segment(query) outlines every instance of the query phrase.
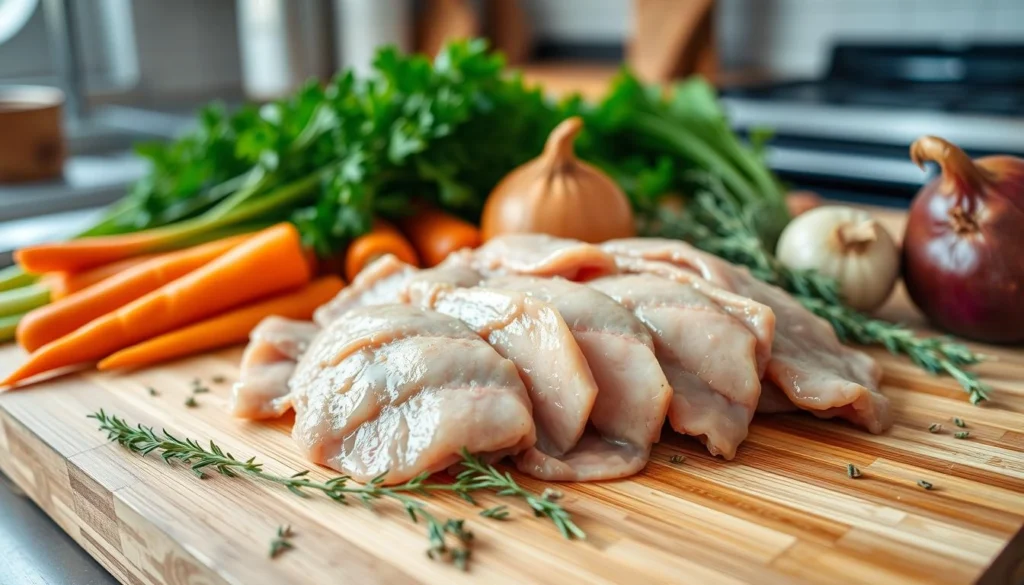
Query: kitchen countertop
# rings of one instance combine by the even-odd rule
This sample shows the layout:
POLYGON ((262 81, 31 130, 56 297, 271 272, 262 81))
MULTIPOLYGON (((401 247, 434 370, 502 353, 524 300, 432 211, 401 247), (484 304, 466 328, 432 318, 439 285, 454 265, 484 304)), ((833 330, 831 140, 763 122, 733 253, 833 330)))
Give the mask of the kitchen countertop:
POLYGON ((94 560, 4 475, 0 473, 0 510, 5 511, 0 516, 0 574, 0 584, 24 585, 114 585, 118 582, 94 560))

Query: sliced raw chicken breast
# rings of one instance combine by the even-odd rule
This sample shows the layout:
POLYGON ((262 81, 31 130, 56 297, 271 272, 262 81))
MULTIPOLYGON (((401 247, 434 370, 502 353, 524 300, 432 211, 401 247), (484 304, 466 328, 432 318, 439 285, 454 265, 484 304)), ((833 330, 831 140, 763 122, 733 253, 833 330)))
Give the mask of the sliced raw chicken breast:
POLYGON ((464 250, 451 256, 449 261, 466 263, 486 276, 509 275, 525 275, 545 277, 558 277, 581 282, 618 272, 613 256, 594 245, 575 240, 558 238, 541 234, 510 234, 494 238, 475 250, 464 250))
POLYGON ((605 277, 588 283, 633 312, 652 334, 658 359, 674 392, 669 411, 669 419, 675 431, 697 437, 704 441, 711 453, 731 460, 739 444, 745 439, 760 396, 760 374, 757 361, 757 339, 746 326, 696 288, 657 276, 641 274, 605 277))
POLYGON ((293 436, 310 460, 348 474, 363 483, 381 475, 384 484, 402 483, 423 472, 440 471, 459 461, 462 447, 475 454, 499 456, 518 453, 536 441, 530 401, 515 365, 500 355, 462 322, 446 315, 406 305, 381 305, 351 309, 322 330, 301 360, 290 383, 296 415, 293 436))
POLYGON ((353 308, 372 305, 400 302, 399 295, 404 290, 407 280, 418 271, 415 267, 403 262, 393 255, 387 254, 376 260, 362 270, 350 284, 340 291, 336 297, 316 310, 314 314, 314 321, 323 328, 334 320, 353 308))
POLYGON ((272 316, 264 319, 250 333, 250 341, 243 354, 239 380, 233 387, 228 410, 236 417, 248 419, 266 419, 279 417, 292 408, 288 382, 294 371, 298 360, 319 330, 315 323, 272 316))
POLYGON ((595 289, 559 278, 500 277, 487 282, 488 287, 520 291, 554 306, 567 324, 586 359, 598 387, 598 393, 589 419, 593 427, 573 449, 561 457, 547 456, 535 450, 525 452, 517 462, 523 471, 542 479, 560 481, 578 481, 612 479, 631 475, 641 470, 647 462, 651 445, 658 440, 667 412, 672 393, 654 353, 654 344, 649 332, 627 309, 595 289))
POLYGON ((649 239, 629 239, 607 242, 602 248, 622 258, 638 258, 655 262, 647 267, 657 274, 668 264, 680 269, 692 272, 717 285, 771 307, 775 314, 776 326, 772 355, 766 375, 798 407, 823 418, 841 417, 864 427, 872 433, 881 433, 892 425, 892 413, 888 399, 877 390, 882 371, 877 363, 864 353, 843 345, 827 322, 811 313, 783 290, 754 278, 745 268, 738 267, 677 240, 649 239))
POLYGON ((315 312, 314 319, 319 325, 325 326, 348 311, 358 307, 384 304, 403 303, 423 304, 439 291, 455 287, 467 287, 477 285, 483 277, 478 272, 462 262, 447 262, 431 269, 421 270, 403 262, 393 255, 388 254, 376 260, 361 271, 352 283, 341 291, 338 295, 315 312))
POLYGON ((418 271, 408 280, 401 295, 402 301, 416 305, 425 306, 431 306, 436 300, 439 293, 457 288, 466 288, 475 286, 481 282, 483 278, 479 272, 472 268, 459 262, 445 262, 433 268, 418 271))
POLYGON ((464 288, 447 290, 435 296, 429 308, 460 320, 486 341, 501 355, 514 363, 529 393, 537 431, 537 449, 548 455, 560 456, 572 449, 581 438, 598 393, 598 388, 585 358, 568 327, 556 309, 547 303, 528 297, 525 293, 485 288, 464 288))

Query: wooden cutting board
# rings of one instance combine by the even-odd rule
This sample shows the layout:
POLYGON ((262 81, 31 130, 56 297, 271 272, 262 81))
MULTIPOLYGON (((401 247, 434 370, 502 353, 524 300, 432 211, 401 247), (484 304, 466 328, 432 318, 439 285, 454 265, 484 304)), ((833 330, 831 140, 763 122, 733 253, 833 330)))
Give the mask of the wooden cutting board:
MULTIPOLYGON (((291 420, 259 425, 231 419, 224 411, 240 353, 238 348, 125 375, 79 374, 0 396, 0 468, 123 584, 144 585, 296 583, 701 583, 973 583, 1009 583, 1024 576, 1024 465, 1024 350, 978 347, 995 358, 979 369, 995 388, 994 399, 983 407, 971 406, 952 380, 927 377, 906 361, 872 350, 885 367, 884 390, 894 404, 897 425, 885 435, 875 437, 842 422, 819 421, 808 415, 759 416, 734 462, 711 458, 696 441, 667 432, 644 473, 624 481, 562 485, 565 505, 589 537, 583 542, 562 540, 550 523, 533 517, 520 501, 508 501, 513 516, 504 523, 479 517, 476 509, 452 496, 427 500, 437 516, 464 517, 476 537, 471 568, 465 573, 426 557, 424 527, 412 524, 401 510, 383 502, 373 512, 360 506, 344 507, 320 497, 301 499, 274 485, 221 477, 199 480, 183 468, 135 455, 106 440, 86 415, 99 409, 201 441, 213 440, 240 458, 256 457, 281 474, 308 468, 288 435, 291 420), (278 525, 292 525, 294 549, 271 561, 267 549, 278 525), (211 388, 192 409, 184 405, 197 376, 211 388), (955 440, 953 417, 965 419, 971 438, 955 440), (861 479, 847 478, 848 462, 863 470, 861 479), (931 492, 917 486, 918 479, 933 483, 931 492), (941 423, 942 433, 929 433, 930 423, 941 423), (681 464, 669 461, 675 454, 687 457, 681 464)), ((0 348, 0 376, 24 357, 9 344, 0 348)), ((899 296, 883 314, 919 323, 899 296)), ((541 491, 546 485, 514 474, 524 486, 541 491)), ((480 497, 483 505, 499 504, 498 497, 480 497)))

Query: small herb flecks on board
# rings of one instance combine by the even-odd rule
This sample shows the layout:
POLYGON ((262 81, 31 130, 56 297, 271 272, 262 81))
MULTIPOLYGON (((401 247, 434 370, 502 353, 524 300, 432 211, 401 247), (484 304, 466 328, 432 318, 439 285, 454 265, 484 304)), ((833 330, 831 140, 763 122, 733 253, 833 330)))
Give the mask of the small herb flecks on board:
MULTIPOLYGON (((401 505, 413 522, 426 524, 429 545, 427 552, 430 558, 449 561, 464 570, 469 560, 473 535, 465 528, 463 519, 439 519, 427 510, 425 504, 411 495, 427 496, 439 492, 450 492, 475 505, 472 492, 491 491, 502 497, 521 498, 537 516, 549 519, 565 538, 585 539, 585 534, 559 502, 563 494, 555 490, 547 489, 539 495, 522 488, 509 473, 503 473, 463 449, 461 464, 464 468, 452 483, 429 483, 430 473, 423 473, 402 484, 383 486, 385 472, 364 485, 354 484, 349 476, 338 476, 319 483, 308 477, 309 471, 301 471, 289 476, 275 475, 264 470, 262 463, 253 458, 241 460, 224 451, 212 441, 205 447, 194 439, 179 439, 165 430, 159 433, 141 424, 133 426, 120 418, 101 410, 88 416, 99 422, 99 429, 107 433, 108 439, 142 456, 157 454, 166 464, 179 463, 187 466, 200 479, 208 469, 230 478, 244 476, 283 486, 298 497, 308 497, 311 492, 319 492, 338 503, 347 505, 352 497, 369 507, 377 500, 389 499, 401 505)), ((291 529, 280 529, 271 546, 271 557, 290 548, 291 529)), ((480 516, 503 521, 509 515, 506 506, 496 506, 482 511, 480 516)))

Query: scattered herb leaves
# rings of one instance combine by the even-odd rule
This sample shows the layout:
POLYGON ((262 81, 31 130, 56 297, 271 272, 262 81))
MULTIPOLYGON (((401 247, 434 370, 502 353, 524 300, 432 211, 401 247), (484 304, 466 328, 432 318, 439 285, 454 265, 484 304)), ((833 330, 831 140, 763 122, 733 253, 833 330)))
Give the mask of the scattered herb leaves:
MULTIPOLYGON (((431 559, 447 560, 464 569, 468 563, 473 535, 465 527, 462 519, 440 520, 432 515, 421 502, 408 494, 428 495, 438 492, 452 492, 472 503, 471 491, 492 489, 499 496, 510 496, 524 499, 536 515, 549 518, 566 538, 585 538, 585 534, 576 525, 567 511, 558 502, 562 493, 547 489, 539 496, 519 486, 508 472, 504 474, 463 450, 463 466, 467 468, 459 474, 453 484, 428 484, 429 473, 423 473, 402 484, 383 486, 386 472, 363 485, 353 485, 350 476, 337 476, 320 483, 308 477, 309 471, 301 471, 289 476, 280 476, 265 471, 262 463, 253 458, 241 461, 211 441, 207 447, 192 439, 179 439, 165 430, 160 433, 140 424, 133 426, 117 416, 107 414, 103 409, 87 416, 96 420, 109 439, 142 456, 157 453, 166 464, 177 462, 188 466, 195 475, 201 478, 208 469, 227 477, 235 478, 242 475, 281 485, 297 496, 308 497, 310 491, 319 492, 338 503, 348 504, 351 497, 370 507, 374 501, 387 498, 400 504, 414 522, 426 523, 429 546, 427 553, 431 559)), ((495 510, 491 514, 503 517, 502 511, 495 510)))
POLYGON ((294 548, 290 540, 294 535, 290 525, 278 527, 275 538, 271 542, 269 553, 271 559, 278 557, 281 553, 294 548))
POLYGON ((480 512, 480 516, 497 520, 506 520, 509 516, 509 512, 507 506, 503 505, 498 505, 484 510, 480 512))
POLYGON ((682 464, 687 459, 683 456, 679 455, 674 455, 669 458, 669 462, 673 464, 682 464))
POLYGON ((962 431, 954 433, 954 437, 957 439, 965 439, 969 438, 970 434, 970 431, 962 431))
POLYGON ((953 420, 954 425, 961 428, 965 428, 967 426, 966 422, 962 419, 958 417, 954 417, 953 420))
POLYGON ((933 490, 934 488, 933 484, 927 481, 922 479, 917 481, 917 485, 922 488, 926 490, 933 490))
POLYGON ((226 380, 226 378, 222 375, 216 375, 211 378, 212 383, 217 384, 223 384, 226 380))
POLYGON ((941 431, 942 429, 942 425, 938 423, 933 423, 929 425, 928 430, 931 433, 937 433, 941 431))
POLYGON ((156 396, 159 394, 157 390, 151 386, 147 386, 146 389, 150 397, 151 396, 156 396))
POLYGON ((522 498, 538 517, 546 517, 552 521, 565 539, 585 539, 586 535, 574 522, 569 513, 557 502, 564 496, 561 492, 547 487, 539 496, 519 486, 508 472, 502 473, 490 465, 486 464, 463 448, 461 464, 465 469, 456 476, 455 489, 467 495, 472 491, 483 489, 495 490, 499 496, 509 496, 522 498))
POLYGON ((185 406, 189 408, 194 408, 198 406, 198 403, 194 396, 189 396, 184 403, 185 406))
POLYGON ((846 469, 848 477, 852 479, 860 478, 863 475, 859 468, 852 464, 847 464, 846 469))

